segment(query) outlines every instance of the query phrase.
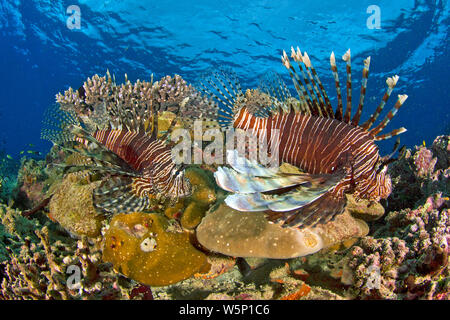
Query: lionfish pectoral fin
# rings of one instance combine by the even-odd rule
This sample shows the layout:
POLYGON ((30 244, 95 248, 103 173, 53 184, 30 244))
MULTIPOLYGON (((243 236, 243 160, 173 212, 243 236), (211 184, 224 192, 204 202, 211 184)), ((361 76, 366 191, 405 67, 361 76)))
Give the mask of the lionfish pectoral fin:
POLYGON ((125 213, 141 211, 145 209, 149 206, 149 200, 148 196, 139 193, 136 188, 136 181, 142 182, 142 179, 119 175, 110 177, 104 180, 100 186, 93 192, 93 201, 95 207, 110 214, 125 213))
POLYGON ((237 150, 227 150, 227 163, 236 171, 242 174, 255 176, 260 177, 272 177, 276 175, 278 171, 278 168, 269 168, 265 167, 258 163, 254 160, 248 160, 247 158, 240 156, 237 150))
POLYGON ((341 172, 333 174, 314 175, 310 174, 303 174, 283 176, 265 177, 249 177, 238 173, 232 169, 224 168, 219 168, 216 176, 219 186, 229 191, 236 192, 232 195, 229 195, 225 201, 231 208, 241 211, 263 211, 268 210, 276 212, 288 212, 293 210, 297 210, 319 199, 335 186, 342 178, 341 172))
POLYGON ((308 184, 307 185, 320 183, 323 181, 323 177, 314 177, 313 175, 305 174, 292 175, 276 174, 270 177, 263 177, 243 174, 233 169, 225 167, 219 167, 217 171, 214 174, 217 184, 223 189, 230 192, 244 194, 250 194, 260 192, 274 192, 292 187, 308 184))
POLYGON ((343 212, 346 202, 344 197, 335 196, 332 192, 326 192, 315 200, 300 208, 289 212, 281 212, 273 211, 268 213, 267 218, 270 221, 277 222, 281 222, 284 227, 293 227, 300 228, 313 227, 319 224, 324 224, 333 219, 334 217, 343 212))
POLYGON ((217 107, 217 121, 221 127, 225 129, 232 127, 234 117, 237 111, 238 104, 242 99, 244 95, 240 83, 236 74, 233 70, 226 68, 219 68, 218 70, 205 73, 197 86, 200 91, 207 95, 217 107))

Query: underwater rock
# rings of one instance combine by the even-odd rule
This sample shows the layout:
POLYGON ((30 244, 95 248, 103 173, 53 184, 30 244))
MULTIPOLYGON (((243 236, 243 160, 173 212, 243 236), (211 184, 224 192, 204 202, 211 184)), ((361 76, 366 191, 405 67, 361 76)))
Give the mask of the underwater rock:
POLYGON ((365 222, 352 217, 347 211, 326 224, 315 227, 300 230, 296 228, 285 228, 267 221, 263 212, 242 212, 234 210, 222 203, 216 210, 208 213, 196 230, 198 241, 209 250, 231 256, 242 257, 257 257, 277 259, 285 259, 308 255, 316 252, 324 248, 328 248, 346 241, 367 235, 369 228, 365 222))
POLYGON ((267 221, 263 212, 241 212, 231 209, 223 203, 216 210, 207 214, 197 229, 197 238, 200 243, 209 250, 221 253, 226 255, 240 257, 259 257, 280 259, 296 257, 313 253, 319 251, 323 246, 322 240, 318 234, 309 230, 301 231, 291 228, 283 228, 279 225, 270 223, 267 221))
POLYGON ((115 269, 126 276, 139 282, 151 286, 166 286, 186 279, 197 273, 208 272, 210 267, 204 254, 193 247, 189 240, 189 234, 185 232, 169 231, 169 220, 163 216, 155 214, 135 213, 114 215, 105 234, 105 244, 102 259, 113 264, 115 269))
POLYGON ((45 171, 45 162, 24 157, 21 161, 21 166, 18 173, 17 182, 17 186, 14 197, 16 205, 22 209, 28 208, 33 208, 43 201, 46 198, 45 194, 47 187, 46 180, 49 178, 45 171))
POLYGON ((380 218, 384 215, 385 211, 384 207, 378 202, 371 202, 367 200, 363 199, 356 201, 353 195, 348 194, 346 195, 347 199, 346 210, 353 216, 360 219, 367 221, 374 221, 380 218))
POLYGON ((91 237, 96 237, 100 235, 103 220, 106 219, 94 208, 92 196, 93 190, 99 186, 100 182, 86 183, 85 179, 76 174, 68 174, 58 186, 49 203, 49 214, 50 218, 57 222, 63 227, 69 231, 77 235, 85 235, 91 237))

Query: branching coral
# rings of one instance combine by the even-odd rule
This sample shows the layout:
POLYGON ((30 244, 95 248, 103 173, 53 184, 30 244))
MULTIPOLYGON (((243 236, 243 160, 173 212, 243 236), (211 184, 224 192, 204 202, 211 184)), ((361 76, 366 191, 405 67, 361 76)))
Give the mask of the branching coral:
POLYGON ((348 266, 353 270, 354 286, 359 292, 361 298, 406 299, 421 298, 434 299, 447 298, 450 287, 449 270, 448 266, 450 234, 450 214, 448 198, 442 198, 439 193, 433 197, 428 198, 425 204, 414 210, 406 209, 389 213, 385 220, 387 224, 376 231, 372 237, 366 237, 350 251, 348 266))
POLYGON ((99 242, 90 243, 87 238, 83 237, 78 241, 71 238, 47 219, 45 227, 36 220, 24 219, 18 211, 5 207, 1 217, 0 232, 2 232, 2 244, 7 244, 3 249, 6 255, 6 260, 2 260, 0 299, 130 299, 130 293, 135 285, 132 281, 122 277, 114 272, 110 264, 102 262, 99 242))
MULTIPOLYGON (((102 128, 109 123, 111 116, 117 116, 117 105, 123 105, 137 113, 141 110, 167 111, 180 112, 183 116, 183 120, 190 121, 194 118, 202 119, 202 117, 215 115, 217 111, 212 106, 212 101, 201 94, 178 75, 165 77, 154 83, 153 78, 150 82, 138 80, 134 83, 130 82, 125 74, 125 83, 117 85, 108 72, 106 76, 101 77, 97 75, 87 79, 82 86, 77 90, 70 88, 63 93, 56 94, 56 100, 60 105, 62 110, 76 113, 87 126, 102 128)), ((141 114, 144 119, 151 116, 147 114, 141 114)))

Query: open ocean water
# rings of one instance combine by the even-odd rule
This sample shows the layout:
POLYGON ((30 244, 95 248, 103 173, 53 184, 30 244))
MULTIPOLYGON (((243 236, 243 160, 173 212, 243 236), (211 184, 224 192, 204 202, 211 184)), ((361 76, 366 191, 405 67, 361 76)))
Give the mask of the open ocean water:
MULTIPOLYGON (((2 0, 0 4, 0 43, 1 47, 0 70, 0 148, 15 158, 32 143, 32 150, 47 153, 51 143, 39 139, 44 109, 55 102, 55 94, 70 87, 78 88, 86 78, 95 74, 104 75, 108 68, 121 83, 126 72, 131 81, 138 79, 148 80, 153 72, 156 80, 165 75, 179 74, 187 80, 195 82, 203 71, 220 66, 230 66, 236 71, 244 87, 256 87, 260 76, 270 70, 276 70, 291 85, 290 79, 280 60, 282 50, 289 51, 292 45, 308 52, 330 96, 336 96, 328 57, 333 50, 336 54, 342 82, 345 76, 345 65, 340 58, 349 47, 352 51, 353 97, 358 100, 363 58, 372 57, 363 120, 376 108, 386 88, 385 78, 397 74, 401 77, 387 109, 394 103, 397 94, 407 94, 409 98, 387 130, 403 126, 409 131, 401 135, 401 143, 410 147, 425 142, 428 146, 437 135, 448 134, 450 129, 449 106, 449 2, 436 0, 362 1, 231 1, 227 2, 206 0, 186 1, 143 1, 139 0, 73 1, 2 0)), ((393 142, 380 143, 382 155, 390 152, 393 142)))

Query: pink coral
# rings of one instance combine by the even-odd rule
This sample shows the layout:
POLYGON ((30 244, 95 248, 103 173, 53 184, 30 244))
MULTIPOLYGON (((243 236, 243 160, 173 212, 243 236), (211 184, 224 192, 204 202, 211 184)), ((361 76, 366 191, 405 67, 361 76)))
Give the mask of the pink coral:
POLYGON ((416 167, 417 171, 417 175, 420 177, 425 177, 430 175, 434 172, 434 168, 436 164, 437 160, 437 158, 433 158, 433 153, 425 147, 423 146, 418 148, 416 153, 414 156, 414 163, 416 167))

